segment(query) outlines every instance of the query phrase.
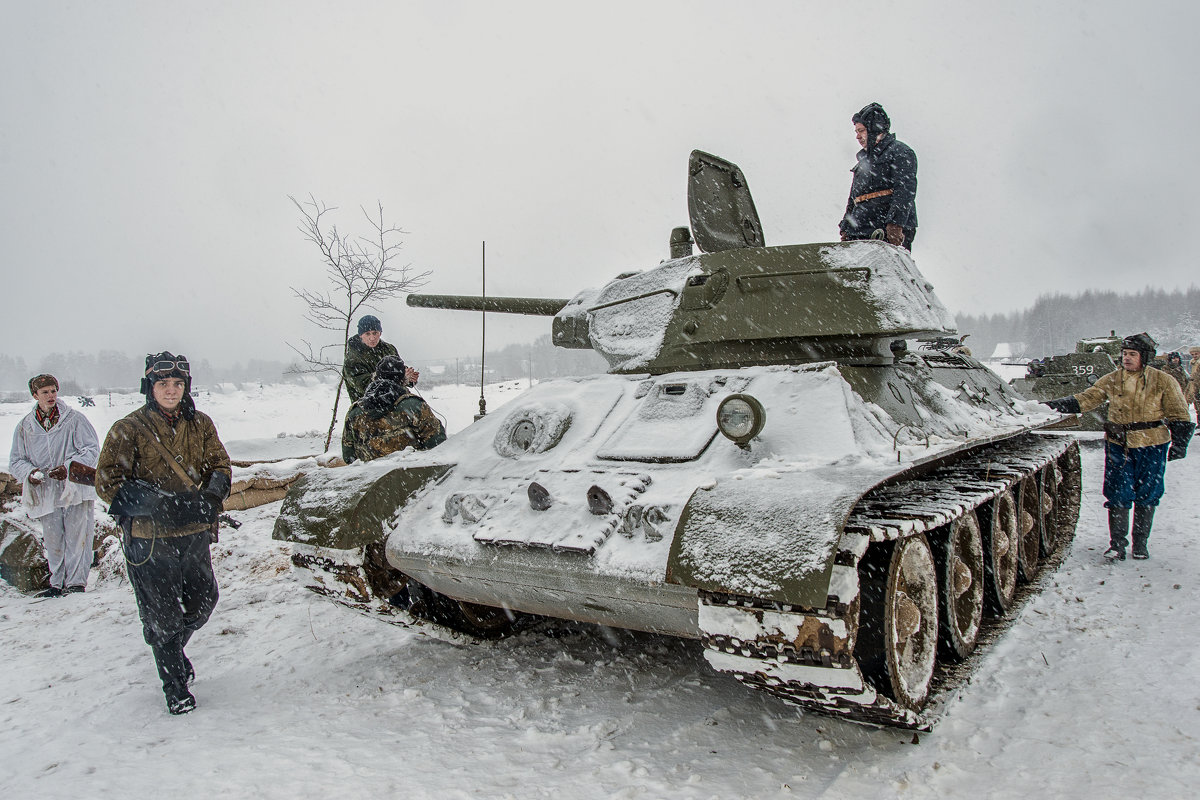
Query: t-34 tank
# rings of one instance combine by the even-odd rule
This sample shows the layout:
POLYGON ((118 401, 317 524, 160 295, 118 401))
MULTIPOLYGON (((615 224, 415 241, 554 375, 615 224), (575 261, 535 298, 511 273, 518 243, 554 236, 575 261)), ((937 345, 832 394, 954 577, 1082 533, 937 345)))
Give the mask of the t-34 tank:
MULTIPOLYGON (((1110 336, 1079 340, 1073 353, 1030 360, 1025 377, 1011 381, 1012 387, 1027 398, 1044 401, 1080 393, 1088 388, 1104 375, 1116 369, 1120 359, 1122 338, 1112 332, 1110 336)), ((1107 406, 1085 413, 1075 418, 1073 427, 1082 430, 1103 431, 1107 406)))
POLYGON ((909 350, 906 342, 953 333, 953 321, 905 251, 879 240, 767 247, 745 179, 734 164, 697 151, 690 162, 690 230, 675 229, 670 260, 563 300, 412 295, 409 305, 553 315, 553 339, 559 346, 596 349, 610 364, 609 374, 542 382, 429 452, 407 452, 301 479, 285 499, 274 536, 293 543, 293 562, 309 587, 356 608, 410 620, 397 606, 478 635, 505 631, 517 611, 699 639, 713 668, 801 706, 861 721, 924 728, 935 714, 934 687, 952 685, 988 622, 1012 609, 1019 579, 1030 580, 1073 534, 1079 508, 1080 468, 1076 444, 1036 430, 1060 417, 1021 397, 981 363, 961 353, 909 350))

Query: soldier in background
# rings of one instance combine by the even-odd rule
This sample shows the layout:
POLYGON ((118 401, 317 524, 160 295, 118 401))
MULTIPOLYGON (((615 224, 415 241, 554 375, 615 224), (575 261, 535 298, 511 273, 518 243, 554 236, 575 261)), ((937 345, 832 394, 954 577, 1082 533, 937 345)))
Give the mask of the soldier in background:
POLYGON ((1171 352, 1166 355, 1163 370, 1177 381, 1180 387, 1181 391, 1186 392, 1188 381, 1188 377, 1182 367, 1182 362, 1181 355, 1177 352, 1171 352))
POLYGON ((44 549, 50 573, 50 586, 39 593, 38 597, 55 597, 84 591, 93 557, 95 491, 88 481, 94 482, 94 470, 100 450, 97 432, 82 413, 58 402, 59 383, 53 375, 43 374, 32 378, 27 385, 37 404, 14 428, 9 461, 11 473, 24 484, 22 494, 28 514, 42 523, 44 549))
POLYGON ((913 150, 890 133, 890 118, 879 103, 870 103, 852 117, 856 138, 862 148, 857 155, 857 163, 852 169, 852 184, 844 215, 839 225, 841 241, 877 238, 884 238, 891 244, 911 251, 917 225, 915 198, 917 187, 917 159, 913 150))
POLYGON ((406 366, 399 356, 388 356, 381 360, 375 370, 375 377, 367 387, 361 399, 351 406, 345 421, 342 439, 343 459, 348 463, 358 460, 369 461, 409 447, 421 450, 431 449, 446 440, 445 429, 424 399, 408 391, 406 366))
POLYGON ((1190 379, 1185 394, 1185 398, 1193 407, 1197 416, 1197 422, 1200 423, 1200 398, 1198 398, 1200 387, 1200 346, 1194 346, 1189 348, 1189 354, 1191 357, 1191 370, 1190 379))
POLYGON ((1121 368, 1102 376, 1093 386, 1078 394, 1048 401, 1047 405, 1063 413, 1083 413, 1109 402, 1108 420, 1105 424, 1105 465, 1103 492, 1108 510, 1110 545, 1103 556, 1110 561, 1125 561, 1131 510, 1133 508, 1132 551, 1134 559, 1148 559, 1148 541, 1156 508, 1164 492, 1167 461, 1184 457, 1195 426, 1190 420, 1182 392, 1176 381, 1162 371, 1150 366, 1157 345, 1147 333, 1139 333, 1122 339, 1121 368))

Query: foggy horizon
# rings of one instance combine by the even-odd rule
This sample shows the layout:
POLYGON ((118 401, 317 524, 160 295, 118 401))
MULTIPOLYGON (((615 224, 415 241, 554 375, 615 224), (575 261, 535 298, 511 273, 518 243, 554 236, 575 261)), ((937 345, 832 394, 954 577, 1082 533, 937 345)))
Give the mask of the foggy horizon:
MULTIPOLYGON (((137 356, 167 348, 218 365, 295 358, 287 343, 335 341, 308 324, 291 288, 325 289, 318 251, 303 239, 289 194, 338 206, 338 227, 366 233, 360 210, 382 203, 387 222, 406 230, 404 258, 416 271, 433 270, 422 292, 478 294, 481 241, 487 241, 487 294, 565 297, 666 258, 669 229, 687 223, 686 168, 689 151, 700 148, 737 162, 749 181, 768 245, 835 240, 856 150, 849 116, 871 100, 885 105, 895 133, 919 155, 917 265, 952 312, 979 315, 1026 309, 1040 293, 1185 289, 1197 281, 1186 234, 1200 213, 1191 160, 1175 157, 1200 110, 1184 99, 1198 59, 1188 38, 1200 11, 1184 2, 1015 4, 984 8, 932 2, 828 8, 770 1, 737 10, 719 2, 611 3, 596 11, 558 4, 262 2, 206 6, 127 1, 102 4, 10 4, 0 50, 0 149, 7 297, 0 325, 0 351, 33 362, 51 352, 113 350, 137 356)), ((444 359, 479 351, 479 315, 408 308, 398 297, 378 308, 385 335, 410 361, 444 359)), ((549 333, 549 319, 488 314, 488 349, 549 333)))

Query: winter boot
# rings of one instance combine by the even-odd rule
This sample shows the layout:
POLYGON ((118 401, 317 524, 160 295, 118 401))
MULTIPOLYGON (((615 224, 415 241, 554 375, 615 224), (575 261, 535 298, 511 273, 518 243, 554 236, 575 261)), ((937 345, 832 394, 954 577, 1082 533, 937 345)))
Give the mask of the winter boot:
POLYGON ((1103 555, 1105 559, 1112 561, 1125 561, 1125 554, 1128 538, 1130 510, 1128 509, 1110 506, 1108 510, 1110 537, 1110 545, 1103 555))
POLYGON ((164 687, 164 692, 169 713, 173 715, 180 715, 188 713, 196 708, 196 702, 194 697, 183 684, 174 684, 168 687, 164 687))
POLYGON ((1132 535, 1132 555, 1134 559, 1143 560, 1149 558, 1147 546, 1156 507, 1137 505, 1134 511, 1132 535))
POLYGON ((51 586, 38 592, 33 596, 36 598, 41 598, 60 597, 64 595, 63 590, 57 587, 51 586))

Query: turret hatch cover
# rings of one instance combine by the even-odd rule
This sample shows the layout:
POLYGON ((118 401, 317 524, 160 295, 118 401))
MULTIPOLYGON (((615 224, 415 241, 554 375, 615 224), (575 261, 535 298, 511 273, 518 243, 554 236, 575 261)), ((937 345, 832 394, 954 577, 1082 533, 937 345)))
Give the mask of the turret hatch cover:
POLYGON ((709 253, 738 248, 766 246, 761 225, 745 176, 736 165, 724 159, 695 149, 691 154, 689 164, 688 201, 690 222, 694 239, 702 251, 709 253))

